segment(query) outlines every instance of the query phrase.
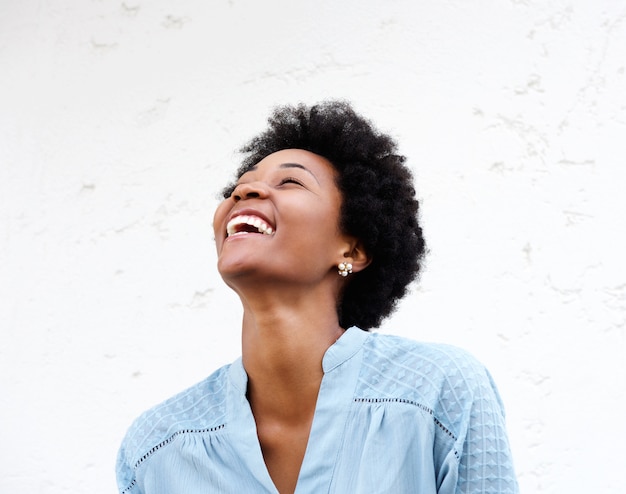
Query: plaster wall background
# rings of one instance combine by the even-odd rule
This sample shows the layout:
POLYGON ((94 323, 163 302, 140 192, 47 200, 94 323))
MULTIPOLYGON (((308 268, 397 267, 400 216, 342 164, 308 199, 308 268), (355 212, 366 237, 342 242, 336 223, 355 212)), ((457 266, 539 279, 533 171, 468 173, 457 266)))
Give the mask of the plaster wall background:
POLYGON ((622 490, 626 368, 625 168, 626 146, 626 4, 620 0, 355 1, 151 0, 0 0, 0 493, 27 492, 51 494, 115 492, 113 467, 117 448, 128 425, 143 410, 198 381, 239 354, 239 304, 216 273, 211 221, 218 193, 238 166, 237 147, 264 127, 269 110, 277 104, 345 97, 380 127, 395 136, 414 170, 430 254, 422 279, 381 331, 458 345, 470 350, 491 369, 506 404, 509 433, 523 493, 614 493, 622 490))

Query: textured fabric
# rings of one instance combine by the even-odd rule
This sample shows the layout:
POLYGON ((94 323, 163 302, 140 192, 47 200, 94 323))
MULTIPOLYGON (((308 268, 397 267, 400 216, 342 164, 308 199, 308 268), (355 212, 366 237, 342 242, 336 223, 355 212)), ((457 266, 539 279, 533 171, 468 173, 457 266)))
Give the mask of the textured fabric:
MULTIPOLYGON (((507 440, 501 403, 490 376, 483 366, 465 352, 450 346, 417 343, 400 337, 367 333, 352 327, 326 353, 322 362, 324 372, 308 444, 298 480, 296 493, 394 493, 442 494, 481 493, 506 494, 518 492, 507 440)), ((136 420, 127 433, 118 455, 117 476, 120 494, 277 493, 264 463, 251 410, 245 396, 247 376, 239 358, 232 364, 221 368, 204 381, 148 411, 136 420)))

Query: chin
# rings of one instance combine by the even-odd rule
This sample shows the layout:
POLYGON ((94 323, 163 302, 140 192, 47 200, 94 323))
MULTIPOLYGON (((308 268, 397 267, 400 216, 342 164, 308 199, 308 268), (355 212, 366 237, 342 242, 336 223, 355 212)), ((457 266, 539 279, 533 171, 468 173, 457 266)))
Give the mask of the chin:
POLYGON ((247 274, 250 274, 253 270, 247 263, 243 262, 226 262, 218 261, 218 271, 224 280, 230 278, 243 276, 247 274))

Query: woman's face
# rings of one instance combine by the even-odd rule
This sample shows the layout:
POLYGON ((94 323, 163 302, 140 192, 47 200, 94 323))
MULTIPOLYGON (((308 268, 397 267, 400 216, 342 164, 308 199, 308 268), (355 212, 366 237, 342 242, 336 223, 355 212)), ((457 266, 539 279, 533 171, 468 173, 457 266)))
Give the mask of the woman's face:
POLYGON ((339 216, 341 204, 341 195, 335 183, 336 171, 328 160, 316 154, 300 149, 287 149, 273 153, 262 160, 252 169, 241 176, 233 193, 218 206, 214 218, 214 228, 218 260, 218 268, 225 281, 232 286, 239 278, 313 284, 332 274, 336 278, 336 265, 343 260, 349 240, 339 229, 339 216))

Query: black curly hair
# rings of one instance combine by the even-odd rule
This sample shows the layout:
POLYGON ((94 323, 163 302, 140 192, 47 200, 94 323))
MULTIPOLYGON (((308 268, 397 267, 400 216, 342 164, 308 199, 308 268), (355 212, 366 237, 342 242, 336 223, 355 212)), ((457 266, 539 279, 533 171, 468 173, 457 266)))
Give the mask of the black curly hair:
MULTIPOLYGON (((398 301, 405 295, 408 284, 417 277, 425 251, 425 244, 418 218, 419 203, 415 196, 412 174, 405 164, 405 157, 396 153, 396 144, 392 138, 376 130, 371 122, 359 115, 344 101, 327 101, 309 107, 304 105, 277 107, 268 120, 270 127, 240 148, 245 157, 237 173, 237 179, 268 155, 283 149, 303 149, 319 155, 329 160, 338 172, 337 185, 342 194, 340 225, 344 232, 360 239, 372 261, 366 269, 352 275, 339 301, 338 310, 339 323, 343 327, 357 326, 365 331, 378 326, 381 321, 394 310, 398 301)), ((231 185, 223 190, 224 198, 229 197, 235 186, 231 185)))

